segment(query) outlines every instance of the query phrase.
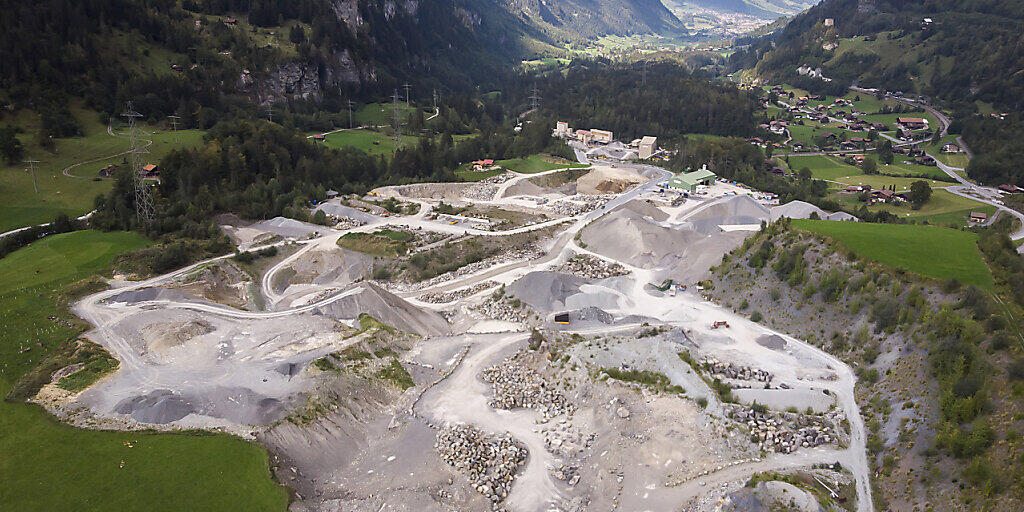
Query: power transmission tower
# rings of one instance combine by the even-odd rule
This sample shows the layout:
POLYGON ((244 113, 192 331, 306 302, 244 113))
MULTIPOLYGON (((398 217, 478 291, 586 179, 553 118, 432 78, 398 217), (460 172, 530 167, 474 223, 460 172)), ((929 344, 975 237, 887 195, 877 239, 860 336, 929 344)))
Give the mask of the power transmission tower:
POLYGON ((136 213, 139 219, 148 225, 153 219, 153 201, 148 188, 142 175, 142 155, 149 152, 139 144, 136 123, 136 119, 142 115, 134 110, 132 102, 128 102, 126 112, 122 115, 128 119, 131 149, 129 151, 134 188, 136 213))
POLYGON ((273 121, 273 106, 269 103, 266 108, 267 111, 268 121, 272 123, 273 121))
POLYGON ((29 171, 32 177, 33 185, 35 194, 38 194, 38 188, 36 178, 34 171, 34 164, 40 162, 37 160, 30 159, 23 161, 29 164, 29 171))
POLYGON ((178 142, 177 133, 177 127, 181 116, 171 115, 167 117, 171 120, 170 121, 174 134, 174 138, 176 143, 178 142))
POLYGON ((410 89, 411 85, 407 83, 402 86, 405 88, 406 104, 407 109, 410 105, 410 89))
POLYGON ((643 59, 642 64, 642 79, 641 81, 642 85, 646 85, 647 79, 647 61, 643 59))
POLYGON ((353 126, 353 120, 352 109, 354 105, 354 103, 352 100, 348 100, 347 103, 349 118, 349 128, 351 129, 353 126))
POLYGON ((531 111, 536 113, 540 103, 541 97, 535 83, 532 88, 530 97, 531 101, 531 111))
POLYGON ((395 149, 397 152, 401 141, 400 137, 401 121, 401 109, 399 103, 399 96, 397 88, 393 95, 393 107, 394 129, 394 143, 395 149))
POLYGON ((432 95, 433 97, 433 105, 435 109, 436 112, 437 110, 437 92, 436 88, 435 88, 432 95))

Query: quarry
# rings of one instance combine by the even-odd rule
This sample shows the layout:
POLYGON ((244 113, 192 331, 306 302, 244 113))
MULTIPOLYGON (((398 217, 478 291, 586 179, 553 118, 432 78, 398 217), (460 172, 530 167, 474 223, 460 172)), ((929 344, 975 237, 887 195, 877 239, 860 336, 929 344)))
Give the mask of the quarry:
POLYGON ((473 510, 544 511, 623 510, 769 510, 782 501, 796 510, 872 510, 863 423, 854 396, 855 374, 842 361, 805 342, 773 330, 705 299, 701 286, 724 256, 773 219, 825 214, 797 204, 779 206, 743 185, 719 181, 686 194, 665 187, 672 173, 644 164, 615 164, 523 174, 510 171, 472 183, 428 183, 378 188, 361 199, 336 198, 316 206, 330 221, 327 226, 280 218, 249 224, 222 218, 222 227, 242 251, 275 247, 252 262, 226 255, 142 281, 112 280, 110 289, 87 296, 72 309, 94 327, 86 336, 120 360, 119 369, 77 395, 45 388, 37 400, 68 422, 95 428, 227 431, 267 446, 276 478, 293 490, 292 511, 473 510), (369 207, 388 198, 404 205, 400 214, 369 207))

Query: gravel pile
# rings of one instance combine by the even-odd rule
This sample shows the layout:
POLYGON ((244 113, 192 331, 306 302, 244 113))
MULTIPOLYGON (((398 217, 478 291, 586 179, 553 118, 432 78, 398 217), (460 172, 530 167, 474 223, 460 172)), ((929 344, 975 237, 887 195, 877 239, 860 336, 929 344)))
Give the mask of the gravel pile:
POLYGON ((420 301, 438 304, 443 303, 450 303, 472 295, 491 287, 496 286, 495 281, 485 281, 470 287, 449 292, 438 292, 425 294, 419 297, 420 301))
POLYGON ((745 424, 750 430, 752 438, 756 437, 761 448, 767 451, 781 453, 792 453, 801 447, 808 448, 837 442, 837 435, 833 426, 835 418, 828 416, 816 416, 776 411, 759 412, 743 405, 734 405, 726 412, 731 419, 745 424))
POLYGON ((626 275, 630 273, 626 268, 617 263, 612 263, 588 254, 577 254, 564 263, 559 270, 560 272, 567 273, 586 278, 595 278, 600 279, 626 275))
POLYGON ((722 362, 712 357, 708 357, 701 360, 701 364, 704 370, 712 375, 732 379, 747 380, 751 380, 770 383, 774 377, 772 373, 766 371, 758 368, 722 362))
POLYGON ((435 443, 435 449, 444 461, 468 477, 473 487, 493 503, 499 503, 507 497, 512 487, 512 482, 516 473, 527 457, 527 449, 507 433, 499 435, 488 434, 470 425, 448 424, 439 431, 435 443))
POLYGON ((500 409, 529 408, 541 413, 546 421, 563 414, 570 415, 574 412, 575 408, 555 385, 549 382, 535 370, 525 365, 518 354, 507 358, 499 364, 485 369, 481 374, 481 378, 492 385, 492 397, 489 406, 500 409))

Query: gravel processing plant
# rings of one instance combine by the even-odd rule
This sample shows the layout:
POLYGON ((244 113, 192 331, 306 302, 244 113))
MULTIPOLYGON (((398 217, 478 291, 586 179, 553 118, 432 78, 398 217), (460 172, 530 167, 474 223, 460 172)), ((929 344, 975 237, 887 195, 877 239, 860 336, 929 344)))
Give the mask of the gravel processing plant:
POLYGON ((619 510, 765 510, 782 500, 800 510, 871 510, 864 427, 853 393, 854 375, 845 363, 800 340, 781 334, 704 299, 700 284, 722 257, 772 218, 828 215, 802 205, 773 207, 742 186, 720 182, 687 194, 661 186, 672 176, 657 167, 623 164, 522 174, 509 172, 476 182, 404 185, 377 189, 366 197, 341 196, 319 206, 329 227, 278 218, 249 225, 225 218, 224 229, 241 248, 277 247, 252 263, 224 256, 143 281, 113 281, 111 289, 87 296, 73 310, 95 327, 86 335, 121 361, 116 371, 77 394, 48 385, 40 395, 47 408, 75 425, 116 429, 205 429, 230 432, 267 446, 276 478, 295 492, 290 511, 473 510, 546 511, 619 510), (796 475, 821 485, 797 486, 772 474, 796 475), (395 199, 401 213, 385 212, 374 205, 386 197, 395 199))

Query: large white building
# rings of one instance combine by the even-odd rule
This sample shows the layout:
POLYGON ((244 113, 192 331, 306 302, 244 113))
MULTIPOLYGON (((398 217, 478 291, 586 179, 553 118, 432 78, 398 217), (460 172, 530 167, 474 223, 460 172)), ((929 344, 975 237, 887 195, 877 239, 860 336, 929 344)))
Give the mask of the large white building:
POLYGON ((597 129, 591 129, 590 131, 593 136, 593 140, 596 142, 607 143, 611 143, 614 139, 612 131, 597 129))

